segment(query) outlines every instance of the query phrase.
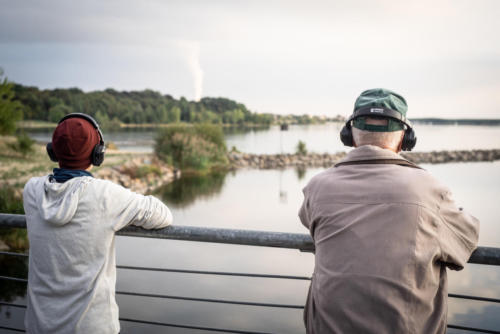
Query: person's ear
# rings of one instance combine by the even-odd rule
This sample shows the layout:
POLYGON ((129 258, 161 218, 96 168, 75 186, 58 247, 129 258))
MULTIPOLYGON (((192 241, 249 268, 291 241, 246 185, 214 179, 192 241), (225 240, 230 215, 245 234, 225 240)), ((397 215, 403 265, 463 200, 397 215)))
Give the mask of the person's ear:
POLYGON ((397 153, 401 152, 402 148, 403 140, 405 132, 403 131, 402 130, 401 136, 398 147, 397 148, 396 153, 397 153))

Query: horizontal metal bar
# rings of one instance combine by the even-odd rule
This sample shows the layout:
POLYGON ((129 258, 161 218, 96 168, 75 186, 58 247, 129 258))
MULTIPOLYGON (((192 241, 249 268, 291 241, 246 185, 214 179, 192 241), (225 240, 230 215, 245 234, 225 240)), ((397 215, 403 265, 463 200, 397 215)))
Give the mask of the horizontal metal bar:
MULTIPOLYGON (((295 280, 311 280, 311 278, 306 276, 281 275, 265 274, 240 273, 230 272, 209 271, 191 270, 164 268, 141 267, 121 265, 115 266, 119 269, 134 270, 148 271, 167 272, 177 273, 200 274, 208 275, 229 276, 249 277, 258 278, 288 279, 295 280)), ((0 255, 14 256, 27 258, 30 255, 23 253, 17 253, 0 251, 0 255)))
POLYGON ((267 274, 236 273, 232 272, 205 271, 195 270, 172 269, 166 268, 159 268, 139 267, 131 266, 117 265, 116 267, 120 269, 135 270, 151 271, 164 272, 181 273, 196 274, 210 275, 225 276, 236 276, 241 277, 262 278, 283 279, 302 280, 311 280, 311 278, 306 276, 275 275, 267 274))
MULTIPOLYGON (((147 297, 160 298, 179 299, 197 301, 220 303, 238 304, 245 305, 258 306, 273 307, 296 308, 304 308, 304 306, 296 305, 267 304, 263 303, 253 303, 233 301, 220 300, 212 299, 206 299, 186 297, 162 295, 149 294, 126 292, 115 292, 118 294, 131 295, 147 297)), ((449 293, 448 297, 452 298, 474 300, 486 302, 500 303, 500 299, 484 297, 455 294, 449 293)), ((0 276, 0 280, 7 280, 19 282, 26 283, 29 281, 26 279, 4 276, 0 276)), ((187 271, 189 273, 200 274, 195 271, 187 271)), ((183 270, 179 270, 179 272, 184 272, 183 270)), ((200 272, 203 273, 209 273, 207 272, 200 272)), ((135 266, 130 268, 136 268, 135 266)), ((142 268, 146 270, 148 268, 142 268)), ((261 277, 260 275, 256 277, 261 277)))
MULTIPOLYGON (((311 280, 311 277, 303 276, 284 275, 264 274, 242 273, 228 272, 210 271, 192 270, 178 269, 164 268, 142 267, 130 266, 122 265, 118 265, 115 267, 119 269, 134 270, 147 271, 166 272, 177 273, 200 274, 208 275, 229 276, 247 277, 258 278, 287 279, 296 280, 311 280)), ((17 253, 0 251, 0 255, 14 256, 26 258, 30 255, 23 253, 17 253)))
MULTIPOLYGON (((162 229, 152 230, 146 230, 139 227, 129 226, 117 232, 118 235, 127 236, 155 238, 164 239, 220 243, 260 246, 297 249, 305 251, 311 251, 315 248, 309 235, 297 233, 270 232, 246 230, 215 228, 210 228, 190 226, 183 226, 173 225, 162 229)), ((0 214, 0 227, 26 228, 25 216, 14 214, 0 214)))
MULTIPOLYGON (((262 332, 246 331, 225 329, 217 328, 196 326, 167 323, 156 322, 134 319, 125 318, 121 318, 118 320, 129 322, 163 326, 189 329, 193 329, 211 331, 231 333, 257 334, 269 334, 262 332)), ((2 302, 0 302, 0 305, 21 308, 25 309, 28 307, 25 305, 17 304, 2 302)), ((22 329, 12 329, 9 327, 0 327, 0 329, 8 329, 22 332, 26 331, 22 329)))
POLYGON ((5 302, 0 302, 0 305, 14 307, 19 308, 23 308, 23 309, 27 308, 27 305, 18 304, 5 302))
POLYGON ((19 257, 28 257, 29 255, 25 253, 9 252, 4 251, 0 251, 0 255, 14 256, 19 257))
POLYGON ((245 334, 272 334, 268 332, 258 332, 252 331, 234 330, 217 328, 186 325, 175 324, 169 323, 165 323, 149 321, 132 319, 126 318, 120 318, 121 321, 137 323, 153 325, 172 327, 179 328, 191 329, 207 331, 211 331, 228 333, 245 334))
POLYGON ((450 324, 448 324, 447 327, 452 329, 456 329, 473 332, 484 333, 496 334, 500 334, 500 331, 484 329, 482 329, 471 327, 461 326, 450 324))
MULTIPOLYGON (((146 230, 139 227, 131 226, 124 228, 118 232, 119 235, 141 237, 206 242, 246 245, 298 249, 302 251, 314 251, 314 245, 311 238, 308 234, 273 232, 233 229, 213 228, 186 226, 179 226, 173 225, 162 229, 154 230, 146 230)), ((471 256, 468 262, 473 264, 494 265, 500 265, 500 248, 486 247, 478 247, 471 256)), ((5 227, 26 228, 25 216, 12 214, 0 214, 0 227, 5 227)))
POLYGON ((448 294, 448 297, 462 299, 474 300, 487 302, 500 303, 500 299, 483 297, 473 296, 457 294, 450 294, 452 293, 448 294))
MULTIPOLYGON (((224 332, 235 333, 264 334, 268 333, 257 332, 239 331, 225 329, 205 327, 194 326, 188 325, 183 325, 167 323, 154 322, 142 320, 124 318, 120 318, 121 321, 133 322, 138 323, 163 326, 202 330, 224 332)), ((500 332, 492 330, 473 328, 474 327, 457 326, 459 325, 448 324, 447 327, 453 329, 466 330, 475 332, 488 333, 500 333, 500 332)), ((0 302, 0 305, 21 308, 25 309, 28 306, 19 304, 0 302)), ((13 329, 9 327, 0 327, 0 329, 7 329, 11 330, 25 332, 21 329, 13 329)))
POLYGON ((305 307, 302 305, 277 304, 271 303, 264 303, 252 302, 238 301, 215 299, 199 298, 168 295, 164 295, 143 293, 130 292, 116 291, 116 295, 124 295, 144 297, 170 299, 202 302, 217 303, 239 305, 264 307, 281 308, 303 309, 305 307))
POLYGON ((0 280, 16 281, 17 282, 28 283, 28 280, 27 279, 19 278, 4 276, 0 276, 0 280))
POLYGON ((18 332, 27 332, 23 329, 13 328, 12 327, 0 326, 0 329, 8 330, 18 332))

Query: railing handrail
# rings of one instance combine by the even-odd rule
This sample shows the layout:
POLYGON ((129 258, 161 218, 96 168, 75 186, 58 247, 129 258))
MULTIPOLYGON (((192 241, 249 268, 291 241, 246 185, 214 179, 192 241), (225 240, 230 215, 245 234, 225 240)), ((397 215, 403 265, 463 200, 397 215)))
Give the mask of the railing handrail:
MULTIPOLYGON (((148 230, 139 227, 129 226, 117 232, 117 235, 191 241, 232 244, 271 247, 297 249, 301 251, 310 252, 314 252, 314 244, 312 239, 309 234, 294 233, 274 232, 250 230, 219 228, 213 228, 190 226, 172 225, 162 229, 148 230)), ((478 247, 472 254, 468 263, 488 265, 500 265, 500 248, 488 247, 478 247)), ((26 220, 24 215, 16 214, 6 214, 0 213, 0 227, 13 228, 26 228, 26 220)))

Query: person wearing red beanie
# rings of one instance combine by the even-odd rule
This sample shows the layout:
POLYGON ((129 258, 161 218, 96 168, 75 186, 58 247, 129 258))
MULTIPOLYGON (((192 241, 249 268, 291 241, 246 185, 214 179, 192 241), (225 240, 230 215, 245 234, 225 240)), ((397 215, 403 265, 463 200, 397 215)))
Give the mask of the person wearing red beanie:
POLYGON ((115 298, 116 266, 115 255, 115 232, 129 225, 134 225, 149 229, 166 227, 172 223, 173 219, 169 208, 155 197, 138 194, 109 181, 95 178, 89 171, 93 164, 102 163, 104 144, 102 135, 97 124, 90 116, 82 114, 69 114, 59 123, 52 136, 52 143, 47 144, 47 151, 52 161, 58 161, 60 168, 54 168, 53 174, 29 179, 24 188, 23 197, 30 247, 27 298, 27 309, 25 317, 26 331, 30 333, 98 333, 115 334, 120 331, 118 308, 115 298))
POLYGON ((84 119, 77 117, 66 119, 57 126, 52 137, 52 145, 55 155, 57 156, 60 168, 71 169, 87 169, 91 164, 91 157, 94 147, 99 144, 101 139, 98 132, 90 122, 84 119))

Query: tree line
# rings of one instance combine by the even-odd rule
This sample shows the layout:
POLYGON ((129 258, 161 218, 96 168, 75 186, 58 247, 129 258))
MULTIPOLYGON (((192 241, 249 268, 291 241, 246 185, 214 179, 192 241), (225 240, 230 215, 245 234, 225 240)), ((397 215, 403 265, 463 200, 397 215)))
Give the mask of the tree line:
POLYGON ((198 101, 189 101, 183 97, 176 99, 169 95, 163 95, 158 92, 151 90, 120 92, 113 89, 107 89, 103 91, 84 92, 77 88, 41 90, 36 87, 29 87, 14 83, 13 90, 16 98, 22 105, 24 120, 32 120, 56 122, 68 113, 77 112, 89 114, 98 120, 103 126, 121 124, 149 124, 186 122, 191 123, 218 123, 239 125, 248 124, 271 124, 275 117, 271 114, 262 114, 249 111, 244 104, 225 98, 214 98, 206 97, 198 101))

